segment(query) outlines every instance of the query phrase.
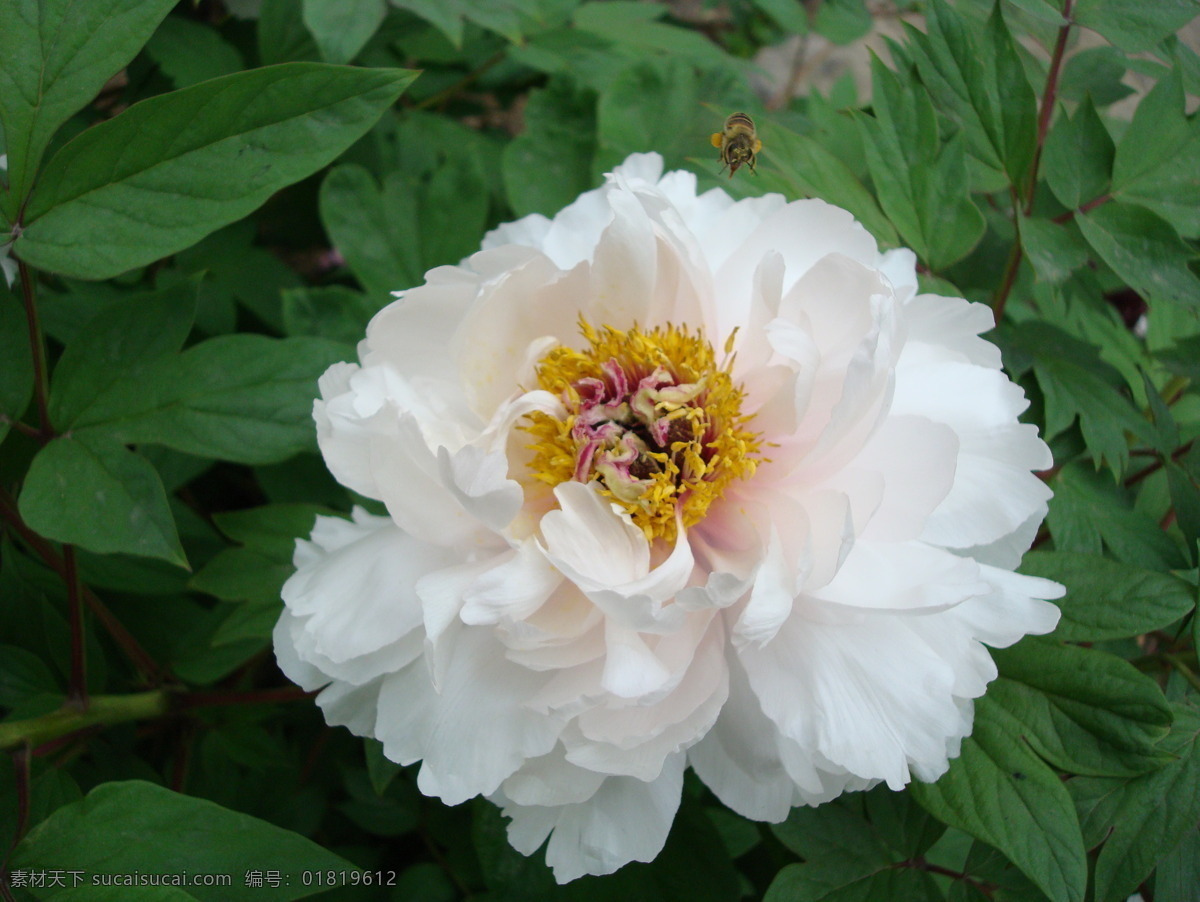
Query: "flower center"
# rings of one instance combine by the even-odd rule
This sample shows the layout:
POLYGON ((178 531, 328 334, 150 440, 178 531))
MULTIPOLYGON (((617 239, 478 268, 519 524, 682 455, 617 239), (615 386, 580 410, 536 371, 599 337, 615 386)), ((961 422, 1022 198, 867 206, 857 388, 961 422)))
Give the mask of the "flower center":
POLYGON ((759 461, 760 436, 746 429, 751 417, 740 412, 743 390, 730 379, 732 334, 726 344, 726 360, 718 367, 713 349, 700 332, 670 325, 646 331, 636 327, 624 332, 607 326, 598 331, 581 318, 580 329, 590 346, 586 351, 558 346, 537 364, 538 386, 559 396, 568 410, 564 420, 537 411, 522 428, 533 436, 531 470, 536 478, 552 486, 566 481, 597 482, 602 493, 624 508, 649 539, 675 539, 678 512, 686 528, 700 521, 731 480, 752 476, 759 461))

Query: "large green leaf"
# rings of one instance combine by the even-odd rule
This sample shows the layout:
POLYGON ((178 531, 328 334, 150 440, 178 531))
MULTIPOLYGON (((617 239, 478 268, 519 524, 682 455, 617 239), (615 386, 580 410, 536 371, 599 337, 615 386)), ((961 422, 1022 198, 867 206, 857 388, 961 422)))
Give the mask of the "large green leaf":
POLYGON ((787 865, 778 872, 763 898, 764 902, 872 902, 876 900, 889 900, 893 902, 924 902, 942 898, 938 887, 929 873, 910 868, 882 867, 865 875, 847 870, 840 859, 787 865))
POLYGON ((1173 34, 1200 13, 1200 6, 1194 0, 1094 0, 1079 0, 1073 11, 1074 21, 1098 32, 1121 49, 1134 53, 1152 50, 1159 42, 1173 34))
POLYGON ((277 190, 320 169, 362 135, 415 77, 415 73, 394 69, 356 69, 309 63, 290 63, 219 78, 138 103, 115 118, 86 131, 64 146, 48 164, 26 215, 26 228, 15 244, 17 254, 37 267, 79 278, 104 279, 186 248, 207 234, 250 213, 277 190))
POLYGON ((0 4, 0 115, 7 146, 10 193, 7 198, 7 212, 13 217, 28 191, 49 140, 60 125, 92 99, 110 77, 117 73, 139 50, 173 6, 176 0, 8 0, 0 4))
POLYGON ((198 456, 255 464, 279 461, 313 446, 312 402, 317 393, 316 379, 328 366, 344 357, 344 345, 311 338, 274 339, 252 334, 237 334, 210 339, 175 355, 160 358, 133 379, 120 380, 73 422, 74 435, 97 434, 112 436, 124 442, 159 444, 198 456))
POLYGON ((1083 234, 1100 258, 1134 289, 1150 301, 1167 301, 1192 309, 1200 309, 1200 280, 1187 266, 1194 253, 1170 224, 1154 213, 1142 207, 1120 202, 1110 202, 1097 207, 1085 215, 1075 217, 1083 234))
MULTIPOLYGON (((263 901, 284 902, 325 891, 328 885, 303 877, 321 871, 348 872, 358 870, 354 865, 304 837, 261 820, 142 781, 103 783, 80 801, 62 807, 30 832, 14 852, 13 868, 72 868, 91 874, 136 874, 179 873, 227 875, 230 881, 223 885, 186 885, 187 896, 205 902, 263 901), (280 882, 263 880, 267 872, 279 872, 280 882)), ((60 890, 52 886, 32 890, 36 898, 58 898, 60 890)))
POLYGON ((595 142, 595 99, 575 89, 564 79, 553 79, 546 88, 531 92, 524 110, 526 130, 506 146, 503 159, 504 184, 510 203, 519 217, 534 212, 552 216, 592 186, 591 165, 595 142))
POLYGON ((949 772, 933 784, 913 783, 911 790, 918 802, 939 819, 995 847, 1006 856, 1049 897, 1058 902, 1082 902, 1087 876, 1085 851, 1079 824, 1070 796, 1059 777, 1026 746, 1020 737, 1020 723, 986 696, 976 703, 974 733, 963 741, 961 756, 951 762, 949 772))
POLYGON ((1059 768, 1075 773, 1105 776, 1132 776, 1159 767, 1165 758, 1153 747, 1166 733, 1172 719, 1166 699, 1157 685, 1127 662, 1109 654, 1032 638, 1012 648, 992 651, 1002 676, 988 688, 988 699, 1007 710, 1024 725, 1023 735, 1036 751, 1059 768))
POLYGON ((1095 897, 1098 902, 1115 902, 1126 899, 1149 874, 1157 861, 1171 851, 1196 825, 1200 815, 1200 717, 1194 707, 1177 705, 1173 707, 1175 723, 1170 735, 1162 744, 1162 751, 1174 757, 1173 761, 1160 769, 1128 781, 1099 778, 1082 778, 1071 781, 1070 791, 1076 800, 1086 832, 1093 838, 1107 837, 1095 866, 1095 897))
POLYGON ((1139 433, 1146 424, 1121 392, 1122 378, 1116 369, 1101 359, 1098 349, 1045 322, 1035 321, 1021 324, 1009 333, 1014 344, 1033 354, 1035 375, 1045 398, 1045 438, 1052 439, 1068 428, 1077 418, 1092 458, 1098 467, 1105 460, 1116 474, 1123 472, 1128 462, 1129 450, 1126 432, 1139 433))
POLYGON ((972 153, 988 166, 1006 171, 1010 182, 1021 190, 1030 162, 1036 126, 1036 100, 997 5, 985 28, 975 30, 968 21, 941 0, 928 4, 928 33, 907 27, 908 46, 933 99, 948 117, 963 128, 972 153))
POLYGON ((46 538, 83 547, 97 553, 123 553, 159 558, 184 567, 187 563, 161 481, 150 462, 105 436, 72 435, 55 439, 39 451, 30 466, 19 500, 19 512, 27 525, 46 538))
POLYGON ((1057 549, 1099 555, 1106 546, 1117 559, 1130 564, 1161 570, 1184 566, 1184 560, 1176 544, 1159 527, 1155 519, 1142 511, 1134 508, 1128 492, 1114 485, 1110 477, 1095 472, 1078 461, 1072 461, 1064 466, 1050 484, 1055 493, 1049 504, 1048 523, 1057 549))
POLYGON ((378 309, 391 300, 391 292, 418 285, 422 277, 420 235, 417 216, 417 200, 411 184, 400 171, 389 174, 381 187, 366 169, 354 164, 345 164, 332 169, 324 180, 320 192, 321 217, 333 243, 367 293, 373 306, 378 309))
POLYGON ((985 230, 984 218, 970 197, 964 146, 961 132, 942 146, 939 141, 936 115, 928 93, 918 88, 910 75, 898 76, 875 58, 872 62, 873 105, 875 117, 861 116, 867 162, 882 208, 903 239, 932 270, 940 270, 964 256, 974 247, 985 230))
POLYGON ((136 383, 145 378, 146 370, 160 357, 178 352, 190 332, 195 309, 195 284, 187 282, 157 292, 135 295, 106 307, 89 321, 68 344, 54 370, 49 407, 52 422, 62 432, 80 420, 86 422, 90 407, 124 384, 136 383))
POLYGON ((1028 553, 1022 561, 1021 572, 1050 579, 1066 585, 1068 593, 1059 603, 1063 615, 1054 634, 1057 638, 1073 642, 1101 641, 1135 636, 1168 626, 1185 616, 1194 606, 1194 589, 1177 577, 1110 560, 1096 555, 1058 551, 1028 553))
POLYGON ((1114 146, 1112 138, 1088 95, 1071 116, 1062 115, 1058 118, 1047 138, 1042 159, 1042 171, 1051 189, 1064 206, 1073 209, 1104 194, 1110 185, 1114 155, 1114 146))
POLYGON ((1113 172, 1113 194, 1121 199, 1142 205, 1159 214, 1187 238, 1200 237, 1200 118, 1185 116, 1184 91, 1179 68, 1161 80, 1140 103, 1116 150, 1113 172))

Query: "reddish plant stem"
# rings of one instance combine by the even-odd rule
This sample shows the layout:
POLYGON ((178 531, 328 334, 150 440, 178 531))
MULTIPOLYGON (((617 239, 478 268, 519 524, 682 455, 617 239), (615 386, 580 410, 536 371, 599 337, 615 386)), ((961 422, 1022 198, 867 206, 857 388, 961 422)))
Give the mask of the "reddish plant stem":
POLYGON ((74 548, 71 544, 62 545, 63 577, 67 587, 71 648, 70 682, 67 701, 82 710, 86 710, 88 706, 88 693, 86 669, 86 638, 83 609, 82 590, 74 548))
POLYGON ((1065 0, 1062 13, 1064 22, 1060 27, 1052 55, 1039 111, 1036 143, 1030 169, 1026 194, 1025 215, 1030 216, 1033 206, 1040 160, 1056 101, 1060 72, 1065 56, 1066 47, 1072 24, 1071 15, 1074 0, 1065 0))
POLYGON ((30 760, 31 754, 28 746, 14 750, 12 757, 15 772, 14 777, 17 799, 17 823, 12 840, 0 864, 0 886, 6 899, 14 899, 9 891, 8 876, 9 872, 8 865, 14 850, 26 832, 30 807, 30 787, 31 777, 30 760))
MULTIPOLYGON (((1128 487, 1136 484, 1163 467, 1167 461, 1160 457, 1159 459, 1126 479, 1124 485, 1128 487)), ((1170 456, 1170 460, 1175 461, 1189 452, 1194 444, 1194 439, 1177 448, 1170 456)))
POLYGON ((963 872, 958 871, 928 862, 922 856, 908 861, 899 863, 898 867, 905 867, 937 874, 972 885, 982 894, 990 898, 998 887, 963 872))
MULTIPOLYGON (((125 654, 147 684, 154 685, 161 683, 164 677, 164 671, 93 592, 85 586, 81 586, 80 593, 88 608, 125 654)), ((29 528, 20 517, 15 500, 0 486, 0 516, 42 560, 48 566, 64 579, 68 580, 68 571, 64 560, 51 543, 29 528)))
POLYGON ((1022 259, 1022 250, 1020 236, 1020 217, 1015 214, 1019 204, 1015 189, 1010 189, 1014 213, 1013 224, 1015 233, 1013 245, 999 286, 992 302, 994 321, 998 326, 1002 319, 1007 301, 1016 280, 1022 259))
POLYGON ((18 258, 17 261, 27 322, 30 347, 34 373, 34 391, 39 417, 39 428, 38 438, 44 444, 51 440, 54 436, 48 410, 48 374, 44 344, 31 273, 26 264, 18 258))
POLYGON ((1082 205, 1076 210, 1069 210, 1052 218, 1051 222, 1058 224, 1062 224, 1069 221, 1079 214, 1085 214, 1092 209, 1110 201, 1113 199, 1111 194, 1103 194, 1089 201, 1082 205))

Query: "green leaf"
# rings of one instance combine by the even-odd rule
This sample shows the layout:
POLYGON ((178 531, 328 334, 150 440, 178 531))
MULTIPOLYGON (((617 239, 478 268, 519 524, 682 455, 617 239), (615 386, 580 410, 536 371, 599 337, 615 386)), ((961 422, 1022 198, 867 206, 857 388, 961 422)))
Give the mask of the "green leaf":
MULTIPOLYGON (((261 820, 142 781, 124 781, 101 784, 80 801, 63 807, 29 832, 14 853, 13 868, 70 868, 92 873, 143 874, 185 870, 170 863, 186 863, 187 872, 228 875, 227 885, 188 885, 189 895, 202 902, 263 902, 292 900, 324 891, 328 887, 301 877, 321 870, 356 871, 356 866, 301 836, 261 820), (261 879, 267 871, 277 871, 282 878, 278 887, 261 879)), ((52 889, 34 892, 40 898, 57 897, 52 889)))
POLYGON ((1135 636, 1165 627, 1179 620, 1193 608, 1195 591, 1183 580, 1165 573, 1158 573, 1129 564, 1112 561, 1096 555, 1062 551, 1027 553, 1022 561, 1021 572, 1050 579, 1065 585, 1069 592, 1058 602, 1063 614, 1053 636, 1071 642, 1101 641, 1135 636))
POLYGON ((11 422, 19 419, 27 408, 33 392, 33 374, 27 324, 25 314, 17 300, 7 289, 0 277, 0 443, 4 439, 10 428, 11 422))
POLYGON ((868 34, 872 30, 873 20, 871 12, 861 0, 826 0, 816 7, 816 14, 813 19, 813 30, 834 43, 842 45, 850 44, 868 34))
POLYGON ((1060 778, 1019 739, 1020 725, 986 696, 976 702, 974 733, 963 741, 961 756, 950 763, 949 772, 933 784, 913 783, 910 789, 918 802, 942 822, 962 830, 1002 852, 1051 899, 1067 902, 1082 902, 1087 879, 1085 850, 1074 806, 1060 778))
POLYGON ((1039 754, 1057 767, 1073 773, 1101 776, 1134 776, 1162 765, 1164 757, 1154 746, 1166 733, 1172 719, 1166 699, 1155 682, 1122 659, 1100 652, 1042 640, 1027 640, 1012 648, 992 650, 1002 677, 988 688, 988 698, 1008 711, 1026 727, 1021 734, 1039 754))
POLYGON ((575 28, 608 40, 619 46, 636 50, 643 55, 668 55, 673 58, 704 67, 722 69, 739 69, 735 59, 719 50, 715 44, 696 31, 654 21, 669 11, 664 4, 638 2, 634 0, 608 0, 600 3, 594 2, 584 3, 577 8, 573 17, 575 28))
POLYGON ((62 432, 79 422, 87 422, 93 405, 103 406, 112 393, 145 378, 146 369, 162 357, 179 351, 190 332, 195 308, 195 284, 187 282, 156 292, 134 295, 110 305, 86 322, 76 337, 69 342, 54 370, 49 407, 52 422, 62 432))
POLYGON ((1163 217, 1184 236, 1190 238, 1200 237, 1200 118, 1185 118, 1184 93, 1182 82, 1177 69, 1161 80, 1139 105, 1129 126, 1116 149, 1113 174, 1113 192, 1118 198, 1142 205, 1163 217))
POLYGON ((32 184, 46 146, 59 126, 94 98, 106 81, 132 59, 174 5, 174 0, 91 0, 83 4, 72 0, 8 0, 0 5, 0 115, 7 147, 9 191, 5 210, 14 217, 32 184))
POLYGON ((1098 349, 1045 322, 1033 321, 1016 326, 1009 334, 1014 344, 1031 353, 1034 358, 1034 372, 1045 398, 1045 437, 1048 441, 1065 431, 1077 418, 1093 461, 1098 466, 1106 460, 1116 476, 1123 472, 1128 463, 1129 445, 1125 435, 1127 430, 1136 434, 1145 429, 1145 423, 1131 403, 1120 392, 1123 381, 1118 371, 1101 359, 1098 349))
POLYGON ((1076 23, 1097 31, 1112 43, 1131 54, 1152 50, 1159 42, 1173 34, 1200 13, 1196 0, 1154 0, 1150 3, 1143 0, 1080 0, 1072 13, 1076 23))
POLYGON ((1064 23, 1062 12, 1048 0, 1008 0, 1014 5, 1040 20, 1058 26, 1064 23))
POLYGON ((312 530, 316 515, 334 513, 318 504, 274 504, 240 511, 215 514, 214 520, 219 530, 241 546, 220 551, 197 572, 190 582, 191 587, 224 600, 252 602, 231 615, 234 624, 225 623, 214 640, 215 645, 233 638, 268 637, 278 617, 280 593, 283 584, 295 570, 292 562, 297 538, 306 538, 312 530))
POLYGON ((666 170, 685 167, 699 154, 712 161, 710 170, 715 177, 721 168, 708 137, 721 127, 725 112, 713 113, 704 103, 721 102, 724 109, 753 108, 742 80, 724 71, 700 70, 680 56, 642 58, 638 63, 624 67, 600 95, 597 105, 597 131, 599 146, 593 161, 595 185, 600 181, 600 173, 611 169, 633 152, 654 151, 663 155, 666 170))
POLYGON ((422 274, 417 203, 411 185, 399 171, 389 174, 381 188, 366 168, 353 164, 344 164, 332 169, 322 184, 320 195, 321 218, 334 244, 366 292, 376 310, 392 300, 391 293, 420 283, 422 274))
POLYGON ((1041 218, 1026 218, 1020 220, 1020 235, 1022 247, 1033 266, 1039 280, 1055 284, 1063 283, 1076 271, 1088 263, 1089 250, 1075 226, 1069 223, 1059 224, 1041 218))
POLYGON ((311 34, 304 24, 302 4, 294 0, 262 0, 258 15, 257 42, 261 64, 268 65, 296 61, 316 61, 320 59, 320 53, 311 34))
POLYGON ((145 52, 161 69, 177 88, 184 88, 207 80, 241 71, 245 65, 239 51, 221 37, 217 30, 194 21, 175 16, 167 16, 146 45, 145 52))
POLYGON ((531 91, 524 110, 525 130, 505 147, 503 158, 504 184, 511 206, 518 217, 535 212, 552 216, 592 186, 591 166, 596 137, 595 98, 574 89, 565 79, 552 79, 547 88, 531 91))
POLYGON ((1152 302, 1159 300, 1174 303, 1190 309, 1200 308, 1200 279, 1187 267, 1193 253, 1171 225, 1153 212, 1138 206, 1116 202, 1101 205, 1082 216, 1075 217, 1084 236, 1103 261, 1133 288, 1152 302))
POLYGON ((1069 209, 1075 209, 1086 202, 1102 196, 1109 188, 1114 158, 1114 143, 1089 96, 1080 103, 1073 116, 1061 115, 1052 128, 1047 138, 1042 159, 1042 172, 1055 196, 1069 209))
POLYGON ((286 504, 270 504, 238 511, 230 511, 213 514, 214 521, 223 534, 246 547, 278 560, 291 561, 297 538, 307 538, 313 528, 317 515, 334 515, 333 511, 320 505, 307 503, 286 504))
POLYGON ((455 48, 462 48, 463 16, 464 5, 462 0, 390 0, 392 5, 409 11, 428 22, 442 32, 455 48))
POLYGON ((1089 97, 1098 108, 1108 106, 1134 93, 1134 89, 1122 82, 1128 68, 1126 55, 1111 44, 1070 53, 1063 68, 1060 80, 1059 96, 1062 101, 1082 102, 1089 97))
POLYGON ((1170 853, 1159 861, 1155 874, 1155 902, 1200 902, 1200 826, 1190 832, 1170 853))
POLYGON ((361 136, 416 76, 406 70, 345 68, 306 63, 291 63, 219 78, 136 104, 117 117, 85 131, 62 148, 49 164, 27 213, 27 227, 15 244, 17 254, 36 267, 78 278, 107 278, 188 247, 210 232, 248 214, 279 189, 320 169, 361 136))
POLYGON ((892 863, 895 857, 862 817, 838 803, 829 803, 816 808, 806 807, 793 808, 785 822, 771 826, 771 831, 780 842, 803 859, 825 861, 837 860, 848 875, 862 875, 874 872, 892 863))
POLYGON ((310 413, 318 376, 344 355, 344 345, 311 338, 272 339, 252 333, 217 337, 193 346, 181 354, 161 358, 145 369, 143 378, 119 383, 73 424, 74 434, 107 434, 127 443, 153 443, 198 456, 254 464, 279 461, 313 446, 315 436, 310 413))
POLYGON ((386 757, 383 752, 383 745, 380 741, 369 737, 363 739, 363 744, 368 775, 373 789, 377 795, 383 796, 389 785, 401 771, 402 767, 386 757))
POLYGON ((803 35, 809 30, 806 12, 802 6, 788 0, 752 0, 754 6, 772 18, 784 31, 792 34, 803 35))
POLYGON ((348 345, 347 357, 353 356, 353 348, 364 336, 366 327, 372 316, 381 308, 363 293, 338 285, 332 285, 316 288, 298 288, 285 290, 282 294, 282 314, 284 331, 287 335, 320 337, 348 345))
POLYGON ((1174 761, 1158 770, 1129 781, 1095 778, 1072 781, 1071 790, 1079 802, 1088 832, 1108 836, 1096 862, 1095 877, 1096 902, 1115 902, 1126 899, 1149 874, 1157 861, 1177 845, 1195 826, 1200 817, 1200 716, 1192 706, 1175 705, 1175 723, 1169 736, 1161 745, 1163 751, 1175 757, 1174 761))
POLYGON ((53 440, 39 451, 31 463, 19 501, 19 510, 26 525, 48 539, 77 545, 97 553, 125 553, 162 559, 186 568, 187 563, 161 481, 151 464, 117 442, 103 437, 76 434, 53 440))
POLYGON ((60 688, 50 669, 40 657, 27 649, 11 645, 0 645, 0 707, 13 708, 22 703, 27 697, 43 693, 54 694, 59 692, 60 688))
POLYGON ((855 875, 844 870, 841 860, 830 860, 787 865, 778 872, 763 898, 764 902, 872 902, 876 900, 890 900, 894 902, 926 902, 942 898, 941 893, 930 874, 910 868, 885 868, 866 875, 855 875))
POLYGON ((910 77, 903 78, 885 68, 877 58, 872 59, 874 117, 860 116, 868 165, 882 208, 907 244, 936 272, 963 257, 974 247, 985 230, 985 220, 969 196, 965 153, 961 133, 939 148, 935 111, 927 93, 916 86, 910 77))
POLYGON ((1128 495, 1105 477, 1075 462, 1066 465, 1050 483, 1055 493, 1050 501, 1047 521, 1057 549, 1098 555, 1104 545, 1122 562, 1158 570, 1167 570, 1185 565, 1178 548, 1151 516, 1133 508, 1128 495))
POLYGON ((907 25, 908 48, 933 99, 950 119, 962 127, 972 153, 987 166, 1007 172, 1010 183, 1022 190, 1029 166, 1036 128, 1037 102, 997 5, 983 32, 977 36, 963 16, 941 0, 928 4, 928 31, 924 34, 907 25))
POLYGON ((303 0, 303 21, 315 39, 323 59, 328 62, 340 64, 350 62, 374 34, 382 23, 386 12, 385 0, 303 0))
POLYGON ((229 548, 218 553, 205 564, 189 581, 189 587, 227 601, 277 602, 283 584, 295 570, 289 558, 284 561, 248 548, 229 548))

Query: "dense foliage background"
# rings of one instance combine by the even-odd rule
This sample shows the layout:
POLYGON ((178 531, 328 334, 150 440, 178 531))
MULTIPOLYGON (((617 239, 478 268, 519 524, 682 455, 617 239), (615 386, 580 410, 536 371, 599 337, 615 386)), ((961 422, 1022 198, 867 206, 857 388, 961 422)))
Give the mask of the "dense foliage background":
POLYGON ((1200 284, 1193 267, 1200 233, 1200 121, 1185 114, 1200 85, 1200 58, 1176 35, 1200 10, 1195 0, 935 0, 866 5, 860 0, 738 0, 668 4, 588 0, 88 0, 0 0, 1 240, 13 236, 0 289, 0 741, 0 895, 7 899, 231 899, 554 900, 1122 900, 1135 891, 1156 902, 1200 900, 1200 623, 1195 616, 1200 502, 1200 284), (631 152, 647 149, 731 192, 818 196, 850 209, 884 245, 914 248, 929 289, 992 304, 1007 367, 1034 401, 1027 415, 1054 448, 1051 513, 1022 569, 1068 585, 1058 632, 995 654, 1002 675, 977 706, 976 731, 939 783, 852 795, 770 827, 742 820, 690 782, 669 843, 657 862, 557 888, 542 862, 510 850, 497 809, 481 800, 451 809, 416 792, 414 769, 399 769, 344 729, 327 729, 315 705, 276 671, 269 641, 294 544, 320 512, 348 511, 352 499, 323 470, 309 414, 318 374, 353 353, 370 315, 435 265, 458 262, 494 224, 533 212, 552 214, 631 152), (761 89, 754 54, 800 35, 844 45, 900 13, 914 24, 872 64, 869 102, 844 78, 828 94, 761 89), (707 138, 734 108, 754 114, 765 144, 757 173, 724 179, 707 138), (175 874, 231 874, 232 886, 92 887, 93 874, 175 874), (1129 120, 1109 113, 1128 93, 1127 71, 1153 85, 1129 120))

